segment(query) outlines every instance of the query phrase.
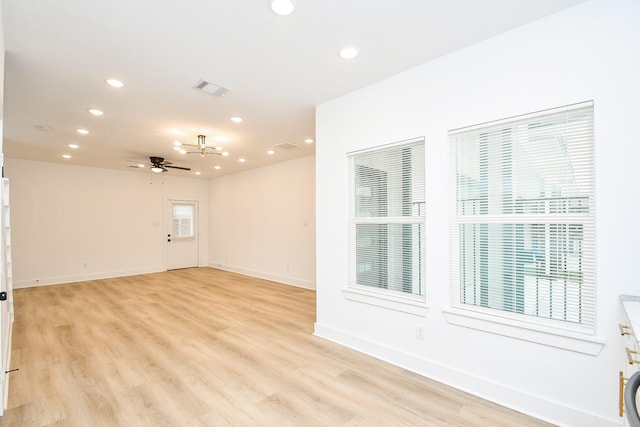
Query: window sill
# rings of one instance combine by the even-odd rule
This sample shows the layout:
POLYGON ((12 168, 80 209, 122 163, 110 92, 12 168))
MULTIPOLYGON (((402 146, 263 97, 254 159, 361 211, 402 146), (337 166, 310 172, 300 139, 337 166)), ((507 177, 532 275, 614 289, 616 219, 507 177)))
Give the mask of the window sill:
POLYGON ((343 289, 343 296, 348 300, 376 306, 417 316, 426 317, 428 310, 428 306, 423 299, 419 299, 395 295, 358 288, 343 289))
POLYGON ((448 307, 443 311, 447 322, 451 324, 478 330, 540 344, 594 356, 597 356, 605 344, 605 340, 599 337, 586 335, 576 332, 554 329, 540 325, 536 325, 516 320, 456 307, 448 307))

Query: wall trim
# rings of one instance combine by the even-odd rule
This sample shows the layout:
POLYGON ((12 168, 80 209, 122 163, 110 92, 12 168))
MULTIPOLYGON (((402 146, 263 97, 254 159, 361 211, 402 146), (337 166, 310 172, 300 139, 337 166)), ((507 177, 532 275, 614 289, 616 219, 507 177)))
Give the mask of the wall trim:
POLYGON ((239 268, 229 266, 220 264, 211 264, 210 262, 209 267, 231 272, 271 281, 293 286, 312 290, 316 290, 316 283, 314 282, 289 277, 281 276, 239 268))
POLYGON ((44 286, 78 282, 114 278, 162 272, 168 271, 164 266, 158 266, 149 268, 114 271, 88 274, 55 277, 40 279, 33 279, 17 281, 13 281, 13 289, 17 289, 44 286))
POLYGON ((618 427, 621 420, 604 418, 600 416, 582 411, 576 408, 565 406, 557 402, 491 381, 473 374, 408 353, 353 335, 341 330, 316 322, 314 326, 314 336, 320 337, 384 361, 479 397, 550 423, 561 425, 579 425, 583 427, 618 427))

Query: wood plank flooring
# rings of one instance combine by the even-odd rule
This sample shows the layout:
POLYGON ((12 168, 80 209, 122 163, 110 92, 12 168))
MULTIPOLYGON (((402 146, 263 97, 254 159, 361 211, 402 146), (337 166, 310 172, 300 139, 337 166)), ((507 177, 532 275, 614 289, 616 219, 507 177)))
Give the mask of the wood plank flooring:
POLYGON ((26 289, 14 290, 16 318, 13 335, 12 367, 20 370, 11 374, 8 409, 0 422, 0 426, 427 426, 543 426, 547 424, 319 338, 312 335, 315 312, 315 292, 208 268, 196 268, 153 274, 26 289))

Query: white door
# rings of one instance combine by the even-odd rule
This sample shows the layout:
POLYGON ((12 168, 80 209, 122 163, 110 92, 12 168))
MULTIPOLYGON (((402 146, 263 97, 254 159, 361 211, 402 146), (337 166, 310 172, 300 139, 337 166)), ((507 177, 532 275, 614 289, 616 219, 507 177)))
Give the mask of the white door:
POLYGON ((199 263, 198 212, 198 201, 168 200, 167 207, 167 217, 168 219, 166 237, 167 241, 167 270, 193 267, 197 267, 199 263))
POLYGON ((11 348, 11 341, 13 318, 12 265, 11 252, 11 243, 9 201, 9 180, 3 177, 0 186, 0 241, 1 245, 0 250, 0 337, 1 344, 0 363, 0 376, 2 399, 2 404, 0 408, 0 415, 2 415, 7 406, 8 398, 9 379, 11 348))

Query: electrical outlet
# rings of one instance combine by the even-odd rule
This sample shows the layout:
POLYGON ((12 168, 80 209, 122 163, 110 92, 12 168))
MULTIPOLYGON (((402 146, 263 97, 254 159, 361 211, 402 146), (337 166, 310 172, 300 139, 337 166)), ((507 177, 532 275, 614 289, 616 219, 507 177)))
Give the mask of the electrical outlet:
POLYGON ((422 326, 416 326, 416 339, 423 340, 424 340, 424 331, 422 326))

